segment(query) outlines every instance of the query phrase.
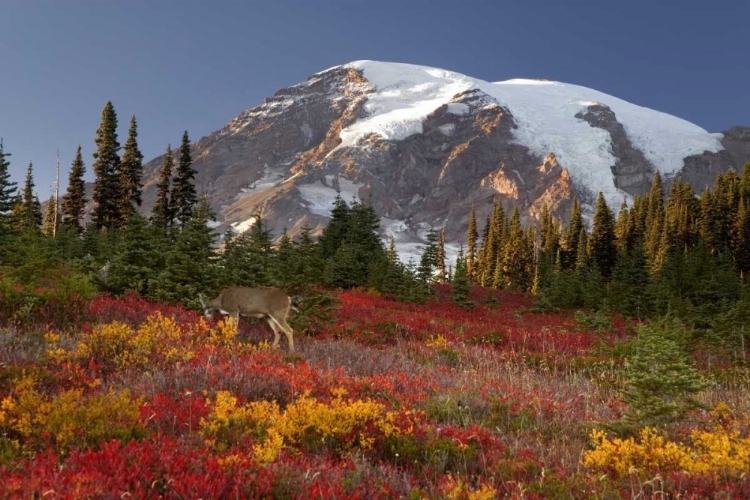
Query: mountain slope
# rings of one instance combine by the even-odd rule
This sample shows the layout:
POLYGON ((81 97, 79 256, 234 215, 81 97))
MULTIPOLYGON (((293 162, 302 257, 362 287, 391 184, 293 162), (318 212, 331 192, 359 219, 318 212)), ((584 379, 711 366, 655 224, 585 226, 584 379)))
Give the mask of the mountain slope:
MULTIPOLYGON (((600 190, 614 209, 623 199, 646 192, 656 170, 670 178, 681 174, 700 192, 718 172, 739 168, 750 159, 750 129, 738 126, 722 134, 710 133, 686 121, 580 86, 541 80, 513 80, 491 83, 445 70, 407 64, 357 61, 312 75, 304 82, 281 90, 193 146, 198 189, 209 194, 223 227, 231 225, 240 231, 250 225, 254 210, 260 206, 276 235, 285 227, 295 234, 306 222, 320 229, 326 224, 334 196, 370 198, 383 221, 384 235, 394 234, 402 256, 411 256, 429 226, 446 225, 448 241, 462 241, 472 204, 482 218, 488 215, 492 199, 501 199, 508 212, 517 206, 526 220, 537 216, 544 202, 565 219, 574 194, 589 204, 600 190)), ((147 164, 146 209, 152 201, 161 157, 147 164)))

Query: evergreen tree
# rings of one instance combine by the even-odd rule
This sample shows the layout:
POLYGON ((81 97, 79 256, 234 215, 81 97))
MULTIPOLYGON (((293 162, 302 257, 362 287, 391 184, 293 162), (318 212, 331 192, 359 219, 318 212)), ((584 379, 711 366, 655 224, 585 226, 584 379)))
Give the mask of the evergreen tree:
POLYGON ((17 198, 13 216, 16 228, 21 231, 29 230, 38 231, 42 223, 41 205, 37 197, 34 192, 35 185, 33 179, 33 165, 30 161, 27 171, 24 187, 22 193, 17 198))
MULTIPOLYGON (((745 199, 746 203, 750 202, 750 161, 744 165, 741 175, 739 185, 739 193, 741 197, 745 199)), ((0 145, 0 155, 1 153, 1 143, 0 145)))
POLYGON ((648 259, 652 262, 656 257, 663 230, 664 212, 664 204, 663 206, 664 195, 661 177, 658 170, 654 176, 648 198, 648 203, 645 222, 645 248, 648 259))
POLYGON ((493 284, 494 288, 503 288, 526 291, 530 290, 533 276, 533 245, 530 249, 528 243, 529 239, 524 234, 521 224, 519 211, 516 206, 512 214, 508 233, 500 259, 497 264, 495 278, 493 284))
POLYGON ((576 251, 577 259, 575 265, 575 271, 578 273, 584 273, 589 267, 588 243, 589 245, 588 236, 585 227, 582 227, 578 239, 578 247, 576 251))
POLYGON ((192 167, 192 159, 190 151, 190 143, 187 130, 185 131, 182 140, 177 170, 173 185, 170 201, 172 214, 181 227, 191 218, 194 205, 197 203, 197 195, 194 183, 196 172, 192 167))
POLYGON ((94 153, 93 169, 95 174, 93 193, 94 208, 93 213, 93 223, 97 229, 118 227, 124 222, 119 209, 122 190, 119 184, 120 180, 118 176, 120 161, 119 155, 120 145, 117 139, 117 117, 112 103, 108 101, 103 110, 100 126, 97 131, 95 142, 98 150, 94 153))
POLYGON ((179 302, 197 310, 200 306, 198 298, 199 293, 210 295, 216 292, 220 283, 219 271, 216 265, 216 252, 213 245, 216 236, 215 231, 208 225, 215 218, 207 199, 203 197, 200 201, 194 216, 179 233, 174 244, 170 246, 165 258, 165 268, 150 286, 152 295, 158 299, 174 303, 179 302))
POLYGON ((85 214, 85 208, 87 201, 85 191, 85 183, 83 177, 85 173, 85 166, 82 158, 81 147, 79 144, 70 172, 67 191, 63 198, 61 208, 63 225, 79 233, 82 231, 82 227, 81 222, 85 214))
POLYGON ((703 406, 694 397, 708 386, 689 362, 689 357, 680 344, 680 337, 684 335, 682 326, 674 320, 666 320, 659 324, 642 325, 638 327, 638 337, 634 354, 628 360, 627 386, 624 392, 624 399, 629 407, 624 419, 626 424, 638 426, 661 425, 683 419, 689 410, 703 406))
POLYGON ((121 190, 119 201, 120 205, 119 209, 121 218, 126 221, 135 210, 142 205, 142 195, 143 156, 139 149, 137 138, 137 126, 136 117, 132 116, 127 140, 124 146, 122 160, 119 167, 119 186, 121 190))
POLYGON ((426 236, 426 245, 423 249, 417 273, 419 278, 425 286, 429 286, 433 279, 434 272, 437 267, 437 249, 438 233, 434 228, 430 228, 426 236))
POLYGON ((225 248, 221 258, 221 263, 225 273, 224 282, 228 285, 259 287, 270 286, 274 284, 274 252, 272 246, 272 236, 262 216, 262 212, 259 208, 254 214, 254 221, 252 226, 246 231, 226 241, 225 248))
POLYGON ((474 307, 474 303, 469 299, 470 283, 463 248, 461 245, 456 260, 456 264, 452 282, 452 299, 454 303, 463 308, 470 309, 474 307))
POLYGON ((166 231, 171 226, 173 218, 169 196, 173 165, 174 163, 171 147, 168 143, 162 163, 159 180, 156 186, 157 190, 156 200, 152 210, 151 220, 154 225, 161 228, 166 231))
POLYGON ((592 264, 596 266, 601 274, 605 279, 610 276, 616 263, 617 255, 614 229, 613 214, 607 205, 602 192, 599 192, 596 205, 591 236, 589 240, 589 254, 592 264))
POLYGON ((732 231, 732 250, 734 261, 738 271, 747 279, 750 268, 750 199, 741 198, 732 231))
POLYGON ((164 268, 168 245, 161 230, 149 224, 145 217, 134 211, 130 216, 125 226, 120 230, 121 240, 111 258, 109 268, 106 279, 102 283, 102 289, 115 294, 119 294, 129 291, 135 291, 144 296, 152 295, 152 283, 164 268))
POLYGON ((570 222, 565 237, 564 250, 561 255, 562 265, 562 269, 567 270, 573 270, 578 259, 577 252, 579 245, 578 238, 584 225, 580 204, 577 198, 574 198, 571 213, 570 222))
POLYGON ((441 227, 438 233, 437 247, 436 250, 437 265, 435 280, 439 283, 447 283, 447 270, 445 266, 446 255, 445 248, 445 227, 441 227))
POLYGON ((349 229, 350 219, 350 209, 339 193, 335 198, 331 215, 331 219, 321 235, 319 241, 321 252, 324 259, 329 259, 334 255, 345 239, 349 229))
POLYGON ((2 138, 0 138, 0 233, 2 233, 3 229, 7 230, 10 226, 10 213, 13 208, 15 199, 14 194, 17 188, 17 182, 10 182, 10 174, 9 170, 10 164, 7 159, 11 154, 5 152, 2 138))
POLYGON ((386 257, 386 252, 378 233, 380 226, 379 218, 370 203, 358 202, 353 203, 351 209, 347 209, 345 203, 337 201, 334 210, 340 207, 344 207, 344 213, 340 215, 334 214, 330 224, 336 223, 336 227, 329 231, 330 225, 324 231, 320 241, 321 247, 333 248, 335 244, 339 244, 332 257, 328 257, 326 261, 325 279, 328 284, 339 287, 346 288, 358 286, 365 286, 370 280, 371 274, 382 268, 383 261, 386 257))
MULTIPOLYGON (((477 248, 478 237, 476 215, 475 208, 473 204, 472 206, 469 223, 467 233, 467 251, 466 255, 467 263, 467 270, 472 281, 475 280, 476 272, 477 248)), ((443 265, 443 271, 444 269, 444 263, 443 265)))
POLYGON ((44 218, 42 228, 42 232, 45 236, 50 237, 54 237, 57 229, 57 222, 56 200, 54 194, 50 196, 47 204, 44 218))

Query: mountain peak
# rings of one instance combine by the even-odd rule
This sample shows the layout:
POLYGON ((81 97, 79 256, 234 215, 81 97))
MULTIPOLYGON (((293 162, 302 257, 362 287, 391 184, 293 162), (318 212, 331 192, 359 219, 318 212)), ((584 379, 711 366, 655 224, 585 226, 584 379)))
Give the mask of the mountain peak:
MULTIPOLYGON (((739 168, 750 159, 750 135, 742 128, 715 135, 685 120, 631 103, 587 87, 548 80, 522 78, 490 82, 443 69, 404 63, 361 60, 326 69, 295 85, 282 89, 193 146, 197 186, 210 194, 223 226, 241 229, 260 205, 276 235, 286 226, 292 235, 306 223, 319 229, 326 225, 335 194, 372 200, 386 233, 394 235, 402 253, 414 252, 429 227, 446 226, 448 241, 462 241, 472 204, 481 218, 488 214, 493 200, 501 200, 508 211, 518 207, 526 221, 536 217, 544 203, 565 219, 573 196, 579 196, 586 207, 600 190, 615 210, 624 199, 646 192, 656 170, 667 179, 682 174, 699 192, 718 172, 739 168)), ((155 159, 146 169, 155 178, 160 160, 155 159)), ((144 198, 148 207, 149 190, 144 198)))

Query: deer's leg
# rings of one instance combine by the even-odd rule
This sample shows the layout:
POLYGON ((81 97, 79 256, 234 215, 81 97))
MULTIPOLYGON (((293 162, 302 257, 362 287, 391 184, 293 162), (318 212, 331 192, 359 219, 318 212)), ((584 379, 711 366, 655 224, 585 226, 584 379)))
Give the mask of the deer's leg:
POLYGON ((279 348, 280 336, 279 327, 270 315, 267 319, 267 321, 270 326, 274 332, 275 337, 274 339, 273 348, 279 348))
POLYGON ((290 352, 294 352, 293 330, 288 324, 284 318, 276 319, 274 317, 274 320, 277 324, 284 332, 286 336, 288 343, 290 352))

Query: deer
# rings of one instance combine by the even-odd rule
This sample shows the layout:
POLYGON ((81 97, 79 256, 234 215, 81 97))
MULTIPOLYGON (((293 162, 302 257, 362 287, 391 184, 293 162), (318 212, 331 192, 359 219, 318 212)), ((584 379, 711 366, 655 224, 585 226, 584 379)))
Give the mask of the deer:
POLYGON ((274 332, 275 336, 273 347, 279 349, 280 331, 285 333, 288 343, 290 352, 294 352, 293 329, 287 324, 287 318, 291 309, 298 310, 293 307, 291 298, 285 293, 279 289, 271 288, 230 287, 221 291, 217 297, 207 302, 200 293, 199 298, 204 310, 205 317, 210 320, 217 312, 223 315, 230 315, 237 323, 240 316, 255 318, 265 318, 274 332))

